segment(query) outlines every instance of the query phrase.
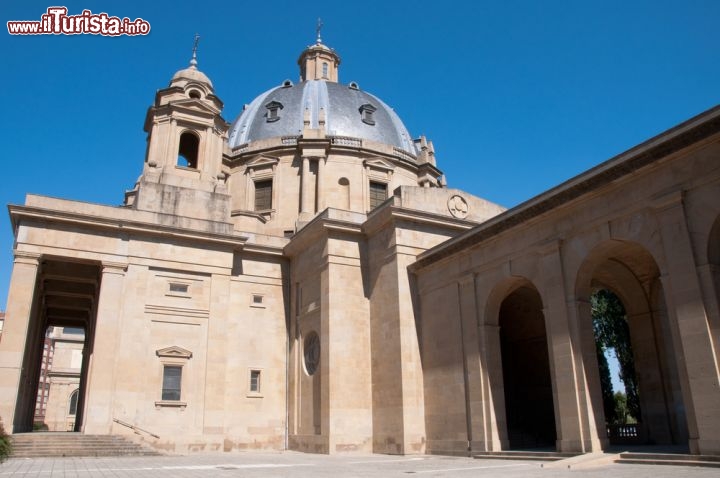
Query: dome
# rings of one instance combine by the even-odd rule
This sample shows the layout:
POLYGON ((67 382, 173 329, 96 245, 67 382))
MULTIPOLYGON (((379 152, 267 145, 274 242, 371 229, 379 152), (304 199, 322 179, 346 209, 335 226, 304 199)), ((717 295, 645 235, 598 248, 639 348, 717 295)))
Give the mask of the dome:
POLYGON ((347 85, 321 80, 301 81, 294 85, 288 81, 282 85, 265 92, 253 100, 233 123, 229 133, 229 146, 233 148, 249 142, 276 137, 302 135, 305 110, 309 110, 310 128, 319 128, 320 110, 325 111, 325 131, 328 136, 343 136, 369 140, 394 146, 414 155, 418 154, 412 138, 396 113, 376 96, 358 89, 354 83, 347 85))
POLYGON ((213 87, 212 83, 208 77, 202 72, 196 68, 196 66, 191 64, 191 66, 187 68, 178 71, 174 74, 172 78, 171 83, 172 84, 181 80, 186 80, 192 82, 203 83, 207 85, 212 89, 213 87))

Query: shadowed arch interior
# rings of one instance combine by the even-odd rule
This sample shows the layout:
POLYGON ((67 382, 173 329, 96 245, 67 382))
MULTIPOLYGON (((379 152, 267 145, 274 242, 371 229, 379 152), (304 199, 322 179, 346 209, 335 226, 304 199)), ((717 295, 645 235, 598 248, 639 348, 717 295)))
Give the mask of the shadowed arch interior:
POLYGON ((500 304, 499 319, 504 389, 508 443, 511 448, 524 448, 555 447, 556 438, 555 417, 547 340, 542 301, 538 291, 529 283, 516 288, 500 304))
POLYGON ((185 131, 180 137, 178 156, 178 165, 194 169, 198 169, 199 139, 195 134, 185 131))

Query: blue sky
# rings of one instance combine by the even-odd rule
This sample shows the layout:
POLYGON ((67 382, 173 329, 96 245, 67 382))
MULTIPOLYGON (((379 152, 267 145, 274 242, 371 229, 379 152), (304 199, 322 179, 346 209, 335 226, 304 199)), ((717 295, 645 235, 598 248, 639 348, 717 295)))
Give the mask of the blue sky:
MULTIPOLYGON (((255 96, 286 79, 298 80, 297 58, 303 48, 314 41, 316 18, 323 17, 323 40, 341 54, 340 82, 354 81, 393 107, 414 136, 425 135, 434 142, 439 166, 446 173, 449 185, 511 207, 719 103, 720 57, 717 52, 720 4, 717 0, 651 1, 421 1, 234 1, 230 2, 100 1, 65 2, 5 1, 0 6, 4 32, 0 36, 3 96, 2 129, 5 137, 2 160, 5 171, 0 197, 2 203, 22 204, 26 192, 107 204, 119 204, 140 173, 145 153, 144 117, 156 90, 167 85, 174 72, 188 65, 194 33, 200 33, 199 66, 212 80, 225 105, 224 117, 231 122, 255 96), (59 3, 74 15, 85 9, 133 19, 140 17, 152 24, 149 36, 111 38, 88 35, 64 36, 10 36, 5 28, 7 20, 38 20, 48 7, 59 3)), ((0 308, 4 308, 12 263, 13 233, 6 215, 0 230, 0 308)))

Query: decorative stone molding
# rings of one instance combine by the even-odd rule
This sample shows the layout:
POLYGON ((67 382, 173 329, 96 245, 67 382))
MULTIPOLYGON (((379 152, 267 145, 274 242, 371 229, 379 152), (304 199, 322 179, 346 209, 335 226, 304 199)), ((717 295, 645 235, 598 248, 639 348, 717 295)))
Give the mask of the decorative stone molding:
POLYGON ((467 201, 461 196, 457 195, 452 195, 448 200, 448 208, 451 215, 462 220, 468 216, 469 208, 467 201))
POLYGON ((14 250, 14 263, 17 264, 21 263, 25 264, 38 266, 41 255, 42 254, 31 252, 22 251, 14 250))
POLYGON ((178 346, 170 346, 156 351, 156 356, 163 358, 188 359, 192 358, 192 352, 178 346))

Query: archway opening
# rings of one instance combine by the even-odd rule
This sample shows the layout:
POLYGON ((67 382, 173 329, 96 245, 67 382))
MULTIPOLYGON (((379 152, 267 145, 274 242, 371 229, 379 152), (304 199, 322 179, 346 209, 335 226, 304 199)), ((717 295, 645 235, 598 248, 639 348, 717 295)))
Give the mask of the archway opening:
POLYGON ((45 431, 80 431, 82 426, 89 357, 91 349, 99 287, 100 267, 96 264, 69 262, 59 259, 47 258, 41 261, 35 295, 35 311, 28 328, 22 374, 15 409, 14 432, 45 431), (75 392, 74 413, 70 414, 69 401, 75 392))
POLYGON ((199 139, 195 134, 188 132, 184 132, 180 137, 178 156, 178 165, 194 169, 198 169, 199 139))
MULTIPOLYGON (((605 427, 610 445, 676 445, 687 449, 689 435, 682 396, 680 370, 673 340, 673 327, 669 319, 659 267, 650 253, 639 244, 622 241, 608 241, 591 252, 581 269, 578 278, 578 298, 591 304, 586 316, 581 319, 581 328, 589 334, 597 333, 598 322, 593 323, 593 312, 597 315, 598 296, 610 300, 616 310, 609 315, 617 316, 604 324, 615 323, 602 332, 610 335, 617 334, 615 347, 626 347, 617 357, 614 374, 622 377, 625 395, 609 398, 606 384, 608 371, 604 369, 603 358, 617 354, 617 350, 603 357, 595 350, 585 352, 585 360, 597 360, 599 373, 591 383, 592 392, 597 399, 593 400, 596 416, 605 418, 597 424, 605 427), (623 410, 623 398, 627 409, 623 410)), ((614 368, 611 359, 608 369, 614 368)))
POLYGON ((547 339, 541 297, 535 288, 529 285, 523 285, 508 295, 501 304, 499 315, 500 336, 504 391, 508 443, 511 449, 521 449, 555 447, 556 441, 555 418, 547 339))
POLYGON ((635 371, 635 363, 630 336, 630 330, 625 309, 620 298, 608 289, 600 289, 591 296, 591 307, 594 333, 605 419, 608 435, 616 445, 638 435, 637 424, 641 416, 637 377, 635 371))
POLYGON ((75 431, 80 381, 83 369, 83 359, 85 344, 85 327, 76 327, 52 325, 47 328, 44 338, 41 364, 33 425, 33 431, 75 431))

